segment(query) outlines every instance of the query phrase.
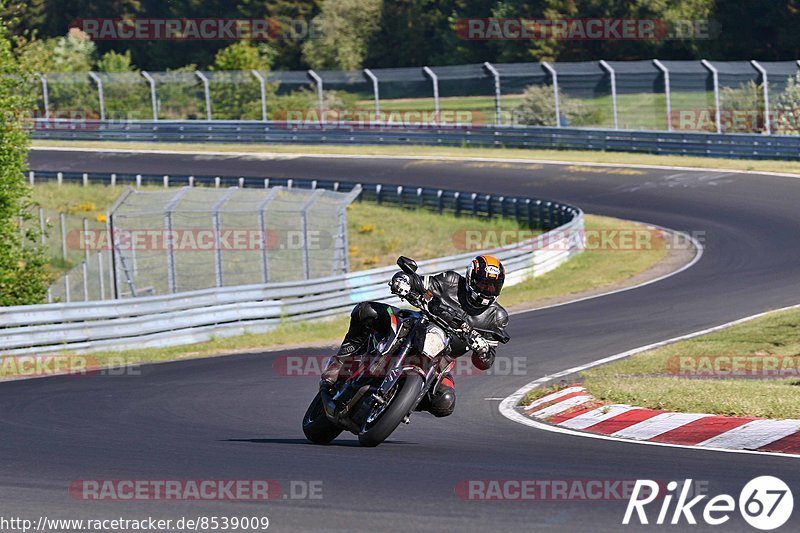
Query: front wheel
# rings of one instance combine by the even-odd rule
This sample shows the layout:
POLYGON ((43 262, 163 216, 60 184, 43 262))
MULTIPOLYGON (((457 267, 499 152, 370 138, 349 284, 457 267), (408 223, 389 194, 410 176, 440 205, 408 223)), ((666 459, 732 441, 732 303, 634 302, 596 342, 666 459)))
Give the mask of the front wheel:
POLYGON ((318 444, 328 444, 340 434, 342 430, 328 419, 324 411, 323 402, 320 393, 317 393, 307 410, 304 416, 302 425, 304 434, 309 441, 318 444))
POLYGON ((400 424, 410 412, 423 386, 423 380, 420 375, 413 373, 407 375, 404 380, 395 387, 395 393, 383 411, 377 414, 371 413, 364 425, 359 437, 359 443, 366 447, 374 447, 382 443, 400 424))

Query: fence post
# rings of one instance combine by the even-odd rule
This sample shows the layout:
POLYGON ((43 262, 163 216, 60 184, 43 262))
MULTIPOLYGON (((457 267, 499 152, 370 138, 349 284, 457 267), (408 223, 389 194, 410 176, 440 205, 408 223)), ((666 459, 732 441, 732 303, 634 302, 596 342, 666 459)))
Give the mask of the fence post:
POLYGON ((45 114, 45 119, 49 119, 50 114, 49 111, 49 94, 47 81, 45 75, 39 74, 38 73, 34 75, 39 78, 42 85, 43 103, 45 114))
MULTIPOLYGON (((267 237, 267 232, 265 214, 265 210, 267 206, 276 195, 280 189, 276 187, 271 189, 257 207, 259 216, 259 227, 262 239, 262 258, 262 276, 264 284, 269 282, 269 268, 268 247, 269 241, 267 237)), ((265 183, 265 188, 268 188, 267 183, 265 183)))
POLYGON ((717 134, 722 132, 720 109, 720 102, 719 79, 717 69, 707 60, 704 59, 700 61, 712 75, 715 100, 715 117, 717 134))
POLYGON ((374 74, 370 69, 364 69, 364 74, 372 81, 375 107, 376 120, 380 122, 381 121, 380 114, 379 79, 374 74))
POLYGON ((313 79, 317 86, 318 109, 320 117, 319 118, 320 124, 325 124, 324 111, 324 105, 323 82, 322 78, 312 69, 308 70, 308 75, 313 79))
POLYGON ((59 214, 60 222, 60 229, 62 245, 62 257, 65 261, 67 258, 67 252, 66 229, 66 218, 63 212, 59 214))
POLYGON ((257 78, 260 86, 261 104, 262 117, 262 121, 267 122, 266 94, 265 79, 256 69, 252 69, 251 72, 253 76, 257 78))
POLYGON ((40 207, 38 210, 39 223, 40 227, 40 240, 42 245, 46 245, 45 222, 44 213, 43 208, 40 207))
POLYGON ((89 236, 88 219, 83 218, 82 224, 83 232, 83 240, 84 258, 84 262, 88 264, 89 258, 89 236))
POLYGON ((174 247, 172 231, 172 210, 189 187, 179 190, 166 205, 164 209, 165 225, 166 234, 164 240, 167 247, 167 264, 168 286, 171 293, 177 292, 175 259, 174 254, 174 247))
POLYGON ((439 124, 440 120, 439 88, 438 79, 437 75, 433 71, 432 69, 427 66, 423 67, 423 71, 431 78, 433 87, 434 107, 435 116, 436 124, 439 124))
POLYGON ((205 97, 205 102, 207 118, 208 121, 212 121, 212 115, 210 93, 209 84, 209 80, 203 73, 199 71, 194 72, 203 84, 205 97))
POLYGON ((104 100, 103 85, 102 81, 98 75, 94 72, 89 71, 88 75, 95 82, 97 86, 99 102, 100 110, 100 117, 101 121, 105 121, 105 105, 104 100))
POLYGON ((665 65, 657 59, 653 60, 654 65, 662 71, 664 75, 665 89, 666 104, 667 124, 668 131, 672 131, 671 102, 671 97, 670 76, 669 71, 665 65))
POLYGON ((302 251, 304 279, 306 280, 310 279, 310 268, 308 242, 308 237, 307 233, 308 229, 308 211, 317 198, 325 191, 319 189, 314 191, 300 208, 301 216, 301 233, 303 241, 303 247, 302 251))
POLYGON ((761 75, 763 80, 763 98, 765 109, 764 115, 765 133, 770 136, 771 132, 770 110, 768 87, 768 72, 756 60, 752 60, 751 63, 761 75))
POLYGON ((556 127, 561 128, 560 111, 560 101, 558 85, 558 80, 557 73, 556 69, 547 62, 541 62, 542 66, 549 72, 552 78, 553 82, 554 97, 555 105, 555 109, 556 127))
POLYGON ((105 299, 105 289, 104 276, 103 257, 102 250, 99 250, 97 255, 98 259, 98 275, 99 279, 100 299, 103 300, 105 299))
POLYGON ((82 264, 83 288, 84 301, 89 301, 88 280, 88 274, 87 265, 84 261, 82 264))
POLYGON ((231 186, 212 207, 212 227, 214 232, 215 246, 214 250, 215 256, 215 278, 217 287, 223 287, 224 283, 223 277, 222 252, 220 244, 221 238, 220 215, 220 209, 237 189, 231 186))
POLYGON ((153 121, 158 121, 158 105, 157 100, 156 85, 155 81, 150 74, 146 71, 142 71, 141 73, 143 77, 147 80, 150 87, 151 100, 153 121))
POLYGON ((64 278, 65 288, 65 297, 66 303, 70 303, 71 300, 70 289, 69 274, 65 274, 64 278))
POLYGON ((612 94, 612 103, 614 122, 614 129, 619 129, 618 116, 617 94, 616 83, 616 77, 614 69, 604 60, 600 60, 600 65, 608 71, 610 75, 611 88, 612 94))
POLYGON ((496 125, 498 126, 502 125, 501 91, 501 82, 499 73, 491 63, 485 61, 484 66, 492 75, 494 79, 495 91, 496 117, 496 125))

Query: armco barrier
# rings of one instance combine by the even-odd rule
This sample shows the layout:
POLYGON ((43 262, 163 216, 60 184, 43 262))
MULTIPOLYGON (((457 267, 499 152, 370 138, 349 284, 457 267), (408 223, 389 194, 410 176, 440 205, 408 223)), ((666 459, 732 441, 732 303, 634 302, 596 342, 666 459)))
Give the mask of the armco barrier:
POLYGON ((734 134, 541 127, 501 127, 429 126, 418 128, 399 126, 368 126, 342 123, 321 125, 247 121, 132 121, 122 122, 38 120, 33 130, 33 139, 101 141, 254 143, 357 144, 366 145, 419 145, 591 150, 731 158, 800 160, 800 136, 745 134, 734 134))
MULTIPOLYGON (((0 308, 0 354, 6 355, 43 353, 64 350, 81 351, 178 345, 238 334, 264 332, 283 322, 314 319, 344 313, 356 302, 373 299, 398 303, 388 290, 387 281, 396 268, 391 266, 339 276, 306 281, 220 288, 158 296, 97 302, 77 302, 0 308)), ((508 214, 524 215, 518 211, 520 205, 526 205, 529 221, 532 211, 539 211, 538 219, 545 227, 558 229, 541 235, 535 240, 486 251, 494 254, 504 262, 508 271, 507 286, 547 272, 583 249, 583 215, 580 209, 571 206, 538 200, 501 198, 493 200, 482 195, 483 206, 479 211, 485 215, 509 209, 508 214)), ((420 262, 420 273, 431 273, 451 269, 461 270, 477 252, 468 252, 458 255, 420 262)), ((469 207, 478 211, 478 195, 448 191, 432 195, 444 206, 443 196, 454 200, 457 206, 463 194, 469 207)), ((403 201, 403 187, 396 188, 394 194, 382 196, 381 186, 365 186, 364 191, 375 199, 403 201)), ((312 182, 314 186, 345 186, 337 182, 312 182)), ((416 192, 412 197, 424 201, 427 196, 416 192)), ((413 193, 422 189, 409 188, 413 193)))

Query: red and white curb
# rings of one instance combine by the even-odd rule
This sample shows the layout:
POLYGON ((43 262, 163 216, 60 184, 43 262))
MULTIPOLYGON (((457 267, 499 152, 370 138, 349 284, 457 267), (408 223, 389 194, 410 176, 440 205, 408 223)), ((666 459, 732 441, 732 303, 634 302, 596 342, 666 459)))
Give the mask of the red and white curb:
POLYGON ((800 455, 800 419, 777 420, 748 417, 732 417, 706 414, 680 413, 649 409, 619 404, 604 404, 586 392, 582 386, 574 385, 543 396, 519 410, 524 416, 566 429, 582 431, 622 439, 714 449, 745 450, 800 455))

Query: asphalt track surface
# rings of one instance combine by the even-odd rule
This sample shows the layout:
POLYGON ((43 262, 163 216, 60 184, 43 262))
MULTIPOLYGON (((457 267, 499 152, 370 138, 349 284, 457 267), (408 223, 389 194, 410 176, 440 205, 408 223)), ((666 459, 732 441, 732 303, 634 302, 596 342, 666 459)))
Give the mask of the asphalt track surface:
MULTIPOLYGON (((539 164, 427 162, 384 159, 286 158, 273 159, 182 155, 80 154, 36 151, 31 154, 31 169, 179 174, 209 174, 375 181, 411 185, 438 185, 475 191, 545 197, 577 204, 587 212, 645 221, 688 232, 705 232, 705 255, 694 267, 666 280, 634 290, 554 308, 512 316, 509 332, 513 340, 500 355, 525 358, 525 375, 459 377, 457 412, 445 420, 417 414, 386 443, 375 449, 359 448, 353 435, 344 435, 331 446, 314 446, 305 442, 300 427, 301 416, 315 391, 316 377, 282 377, 278 353, 234 356, 149 366, 137 377, 67 377, 0 384, 0 516, 103 517, 267 515, 276 530, 375 531, 618 531, 657 530, 664 526, 620 526, 626 501, 463 501, 453 490, 463 480, 514 479, 557 480, 697 480, 707 484, 708 493, 737 495, 748 480, 761 475, 778 475, 800 496, 800 463, 796 459, 648 446, 556 434, 526 427, 500 416, 497 401, 535 378, 627 350, 760 312, 800 302, 800 255, 798 214, 800 179, 708 171, 591 169, 539 164), (90 502, 71 498, 67 486, 80 479, 270 479, 280 481, 287 492, 290 480, 322 480, 322 500, 280 499, 270 503, 216 502, 90 502)), ((720 530, 751 530, 736 511, 720 530)), ((673 531, 715 529, 705 526, 688 526, 684 520, 673 531)), ((799 530, 797 510, 785 530, 799 530)), ((659 509, 652 507, 648 516, 653 521, 659 509)), ((294 353, 319 354, 311 349, 294 353)))

